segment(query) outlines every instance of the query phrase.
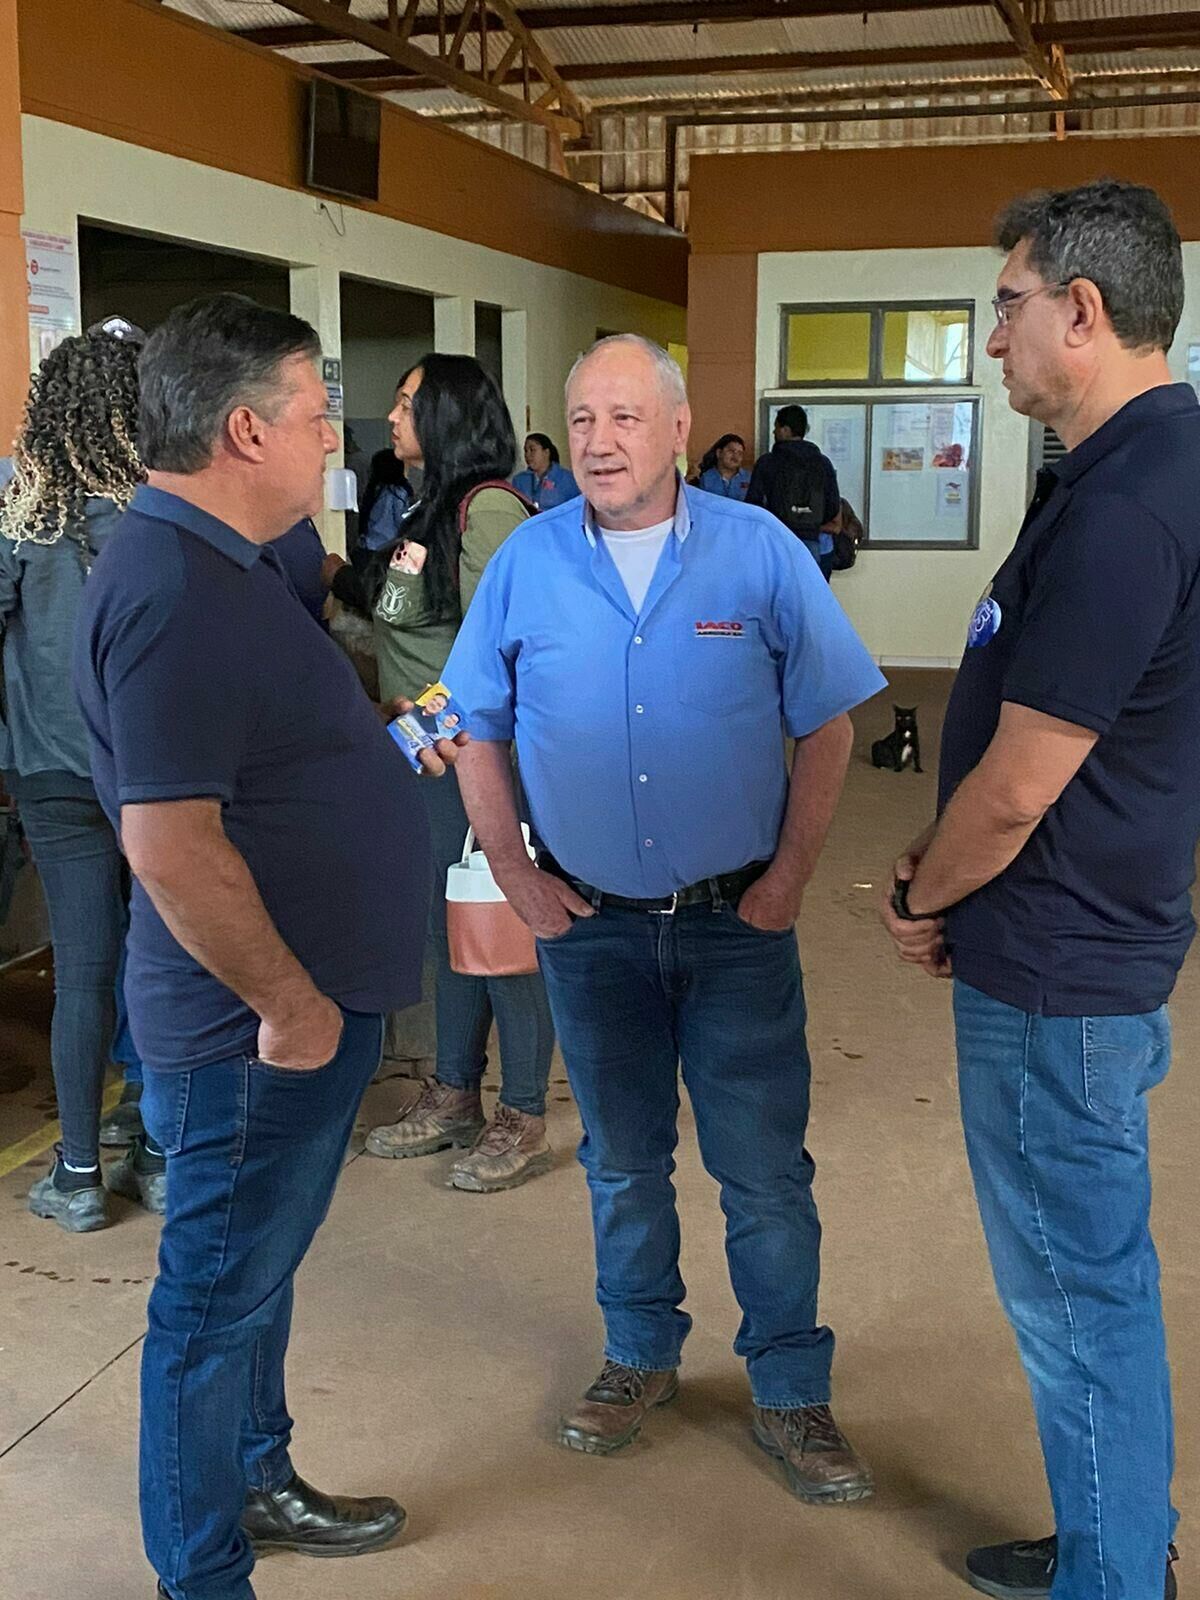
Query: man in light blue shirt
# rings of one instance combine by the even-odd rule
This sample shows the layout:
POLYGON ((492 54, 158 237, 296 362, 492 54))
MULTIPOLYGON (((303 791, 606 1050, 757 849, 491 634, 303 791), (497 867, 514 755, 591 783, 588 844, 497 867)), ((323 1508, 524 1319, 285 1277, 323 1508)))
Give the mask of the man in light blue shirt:
POLYGON ((702 1159, 722 1188, 731 1276, 744 1318, 735 1347, 748 1363, 758 1444, 781 1462, 791 1490, 810 1502, 861 1500, 872 1481, 829 1412, 832 1332, 818 1325, 819 1225, 811 1191, 813 1164, 805 1149, 810 1070, 795 922, 843 781, 853 735, 847 712, 885 685, 805 549, 765 511, 681 487, 674 466, 691 424, 682 375, 664 351, 632 335, 603 340, 577 364, 567 385, 572 464, 584 498, 523 524, 491 559, 444 674, 470 716, 473 736, 458 765, 468 811, 508 900, 533 930, 584 1131, 580 1153, 591 1191, 606 1357, 602 1374, 560 1423, 560 1443, 604 1455, 631 1442, 649 1409, 671 1399, 687 1330, 673 1184, 680 1061, 694 1109, 702 1159), (508 749, 514 737, 542 854, 535 868, 524 851, 512 794, 508 749), (784 731, 797 742, 790 778, 784 761, 784 731))

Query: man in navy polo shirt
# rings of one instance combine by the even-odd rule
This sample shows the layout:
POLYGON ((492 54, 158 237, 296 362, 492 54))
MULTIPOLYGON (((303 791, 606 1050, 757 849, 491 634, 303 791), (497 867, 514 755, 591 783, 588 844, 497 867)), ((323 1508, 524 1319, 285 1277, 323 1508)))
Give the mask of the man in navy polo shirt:
POLYGON ((292 1470, 283 1375, 295 1273, 330 1202, 362 1094, 380 1059, 383 1013, 417 1000, 428 897, 428 841, 412 775, 342 654, 298 599, 270 542, 321 506, 324 459, 335 448, 313 330, 297 318, 224 294, 180 308, 152 336, 142 357, 140 447, 150 474, 88 581, 77 640, 76 683, 90 735, 95 783, 134 872, 126 988, 133 1034, 144 1065, 143 1121, 167 1156, 167 1209, 142 1361, 141 1501, 145 1548, 171 1600, 251 1600, 252 1547, 351 1556, 390 1541, 405 1521, 394 1500, 333 1498, 310 1487, 292 1470), (365 804, 387 849, 364 849, 358 822, 365 804))
POLYGON ((1107 181, 1017 201, 1000 220, 998 241, 1005 254, 988 353, 1002 362, 1012 408, 1056 429, 1070 453, 1043 473, 1016 544, 977 607, 944 726, 938 821, 902 857, 884 918, 904 958, 953 979, 961 1097, 968 1152, 997 1284, 1031 1382, 1057 1526, 1051 1538, 977 1549, 966 1558, 969 1581, 987 1595, 1149 1599, 1175 1588, 1167 1557, 1177 1518, 1171 1506, 1172 1418, 1157 1259, 1150 1231, 1146 1096, 1168 1071, 1171 1035, 1165 1006, 1194 932, 1190 900, 1200 810, 1200 408, 1190 387, 1172 384, 1167 359, 1185 297, 1179 238, 1166 207, 1150 189, 1107 181))
POLYGON ((540 939, 540 959, 585 1135, 580 1150, 591 1193, 606 1360, 599 1377, 560 1423, 560 1442, 587 1453, 610 1454, 634 1439, 648 1410, 673 1398, 687 1330, 673 1183, 680 1064, 692 1100, 702 1159, 721 1187, 731 1279, 745 1318, 735 1346, 749 1366, 757 1443, 781 1464, 792 1492, 815 1503, 862 1500, 872 1478, 836 1425, 829 1407, 833 1333, 816 1322, 820 1232, 805 1141, 810 1079, 805 1006, 794 924, 843 782, 853 735, 847 713, 884 683, 802 545, 765 511, 681 486, 675 468, 691 423, 681 372, 664 350, 632 335, 604 339, 576 365, 567 388, 572 464, 584 498, 531 519, 510 538, 489 563, 446 668, 446 680, 469 713, 474 739, 459 765, 467 808, 507 898, 540 939), (514 735, 535 829, 546 848, 538 869, 527 859, 513 802, 508 748, 514 735), (789 786, 784 731, 797 741, 789 786))

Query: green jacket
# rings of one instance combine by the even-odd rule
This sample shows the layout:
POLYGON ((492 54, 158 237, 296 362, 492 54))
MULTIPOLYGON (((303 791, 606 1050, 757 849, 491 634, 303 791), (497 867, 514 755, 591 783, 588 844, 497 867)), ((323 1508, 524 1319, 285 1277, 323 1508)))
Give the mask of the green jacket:
MULTIPOLYGON (((430 611, 425 576, 405 574, 389 566, 373 615, 381 695, 385 702, 401 694, 412 699, 440 678, 462 620, 437 620, 430 611)), ((514 529, 529 515, 516 495, 500 488, 488 488, 477 493, 469 505, 459 567, 461 610, 465 615, 489 559, 514 529)))

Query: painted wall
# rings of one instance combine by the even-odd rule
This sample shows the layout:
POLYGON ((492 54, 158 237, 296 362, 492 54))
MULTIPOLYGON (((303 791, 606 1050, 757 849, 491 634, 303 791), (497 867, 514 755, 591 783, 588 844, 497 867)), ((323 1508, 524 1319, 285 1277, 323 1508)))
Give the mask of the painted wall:
MULTIPOLYGON (((757 393, 778 393, 780 307, 793 301, 824 303, 917 299, 976 300, 974 385, 936 393, 982 396, 980 526, 980 548, 976 551, 865 550, 852 570, 834 577, 836 592, 870 650, 884 662, 958 665, 970 612, 1015 539, 1027 501, 1030 422, 1010 409, 998 366, 985 355, 999 258, 991 248, 767 253, 759 256, 755 364, 757 393)), ((1171 359, 1176 377, 1184 378, 1187 342, 1200 342, 1200 244, 1184 244, 1187 306, 1171 359)), ((839 396, 861 393, 904 395, 903 389, 865 391, 846 384, 836 391, 839 396)), ((928 391, 908 389, 909 398, 923 397, 928 391)))
MULTIPOLYGON (((302 189, 302 132, 308 71, 298 64, 145 0, 18 0, 22 111, 288 188, 302 189)), ((465 135, 386 102, 382 105, 380 199, 361 209, 683 305, 686 295, 687 242, 674 231, 465 135)))
POLYGON ((24 248, 20 235, 23 198, 16 0, 0 0, 0 454, 5 454, 19 423, 26 393, 25 370, 27 366, 26 275, 24 248))
MULTIPOLYGON (((71 236, 80 218, 251 255, 286 265, 290 270, 293 309, 315 324, 328 354, 341 353, 340 279, 343 274, 435 295, 436 345, 446 351, 473 351, 475 300, 503 306, 505 391, 519 432, 528 404, 538 426, 561 429, 563 381, 573 358, 593 341, 598 325, 641 332, 664 343, 685 338, 686 315, 682 307, 357 208, 327 210, 314 196, 38 117, 23 118, 25 227, 71 236)), ((326 536, 337 543, 339 527, 326 525, 326 536)))

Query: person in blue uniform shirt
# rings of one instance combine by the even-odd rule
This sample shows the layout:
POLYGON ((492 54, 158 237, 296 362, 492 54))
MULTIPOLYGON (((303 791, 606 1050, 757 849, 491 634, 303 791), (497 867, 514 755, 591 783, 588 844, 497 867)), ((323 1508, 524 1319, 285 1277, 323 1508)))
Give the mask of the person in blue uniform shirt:
POLYGON ((545 433, 531 433, 526 439, 524 446, 525 470, 516 474, 512 480, 515 487, 541 511, 547 510, 579 497, 580 490, 571 472, 561 465, 559 453, 552 440, 545 433))
POLYGON ((741 436, 728 432, 719 438, 701 460, 697 487, 708 492, 744 502, 751 479, 751 473, 744 468, 745 444, 741 436))
POLYGON ((444 672, 473 732, 459 765, 467 810, 505 896, 533 932, 584 1133, 580 1152, 591 1194, 605 1358, 599 1377, 560 1419, 559 1443, 589 1454, 610 1454, 631 1443, 651 1409, 675 1396, 680 1353, 690 1326, 679 1269, 679 1226, 672 1183, 681 1060, 705 1165, 721 1185, 730 1275, 744 1318, 735 1346, 749 1368, 755 1438, 799 1497, 817 1503, 854 1502, 871 1494, 871 1475, 838 1428, 829 1406, 833 1333, 818 1323, 819 1226, 805 1141, 810 1073, 795 922, 843 782, 853 738, 848 712, 885 684, 805 549, 768 512, 681 485, 675 466, 691 427, 683 375, 665 350, 633 335, 605 338, 573 369, 567 390, 572 462, 585 498, 526 521, 490 559, 444 672), (544 847, 536 867, 525 852, 511 782, 510 745, 515 737, 534 830, 544 847), (796 741, 789 774, 782 732, 796 741))

